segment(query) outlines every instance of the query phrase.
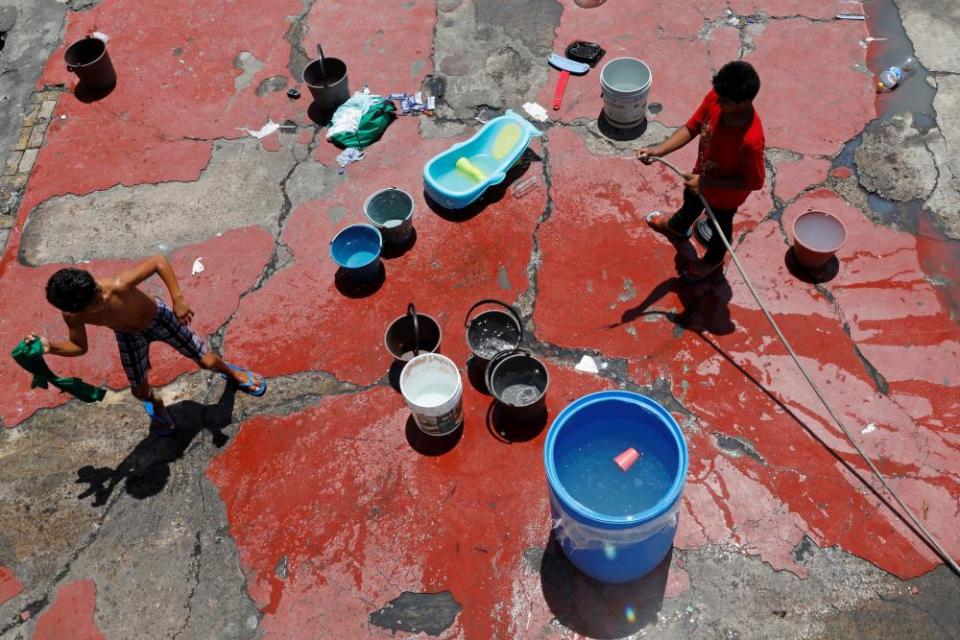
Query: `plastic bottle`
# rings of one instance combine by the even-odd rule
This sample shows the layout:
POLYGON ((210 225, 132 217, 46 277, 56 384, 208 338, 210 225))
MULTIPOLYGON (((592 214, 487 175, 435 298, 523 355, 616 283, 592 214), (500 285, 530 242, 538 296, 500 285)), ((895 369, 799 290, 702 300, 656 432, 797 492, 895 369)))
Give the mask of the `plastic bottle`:
POLYGON ((914 57, 910 56, 900 64, 889 67, 880 73, 877 85, 878 90, 882 92, 891 91, 899 85, 904 79, 915 71, 918 65, 917 61, 914 57))
POLYGON ((536 176, 530 176, 513 184, 513 196, 518 199, 522 198, 535 188, 538 183, 536 176))

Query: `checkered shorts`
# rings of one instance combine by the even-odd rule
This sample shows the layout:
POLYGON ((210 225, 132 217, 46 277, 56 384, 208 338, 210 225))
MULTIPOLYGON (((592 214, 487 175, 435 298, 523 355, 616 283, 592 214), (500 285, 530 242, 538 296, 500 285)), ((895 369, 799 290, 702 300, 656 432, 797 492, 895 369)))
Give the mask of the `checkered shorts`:
POLYGON ((149 346, 152 341, 163 341, 185 356, 197 362, 208 352, 205 343, 190 329, 178 321, 170 308, 165 305, 163 301, 156 298, 157 310, 152 322, 145 331, 134 334, 115 332, 122 364, 131 385, 136 386, 145 383, 150 366, 149 355, 149 346))

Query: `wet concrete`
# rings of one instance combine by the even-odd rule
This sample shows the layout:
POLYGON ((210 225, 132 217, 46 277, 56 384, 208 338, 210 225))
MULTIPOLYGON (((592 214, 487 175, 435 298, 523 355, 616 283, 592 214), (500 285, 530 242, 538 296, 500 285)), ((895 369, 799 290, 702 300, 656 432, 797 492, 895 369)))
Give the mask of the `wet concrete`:
MULTIPOLYGON (((124 82, 99 104, 82 104, 68 91, 57 106, 68 118, 50 128, 0 267, 1 334, 10 343, 30 329, 61 336, 61 319, 35 292, 62 262, 85 259, 99 276, 165 244, 197 313, 196 328, 231 360, 251 366, 271 379, 264 399, 237 396, 168 349, 155 347, 153 379, 169 397, 183 432, 170 442, 147 437, 142 408, 128 397, 109 332, 92 332, 92 351, 82 359, 51 361, 57 370, 115 387, 105 405, 87 406, 29 386, 29 379, 1 360, 0 441, 0 638, 39 637, 60 621, 109 638, 137 637, 145 627, 162 637, 385 637, 414 630, 446 637, 834 638, 869 630, 895 637, 952 637, 959 583, 868 486, 868 472, 796 374, 732 266, 716 281, 685 288, 674 277, 675 250, 641 223, 646 211, 678 206, 679 183, 661 167, 638 166, 632 151, 667 137, 700 101, 714 69, 738 55, 757 64, 765 83, 758 105, 767 130, 769 183, 747 201, 736 219, 736 248, 760 292, 856 436, 911 507, 955 554, 960 548, 952 516, 957 491, 956 392, 960 367, 956 246, 937 234, 923 209, 945 230, 954 124, 953 81, 929 43, 917 49, 938 87, 931 107, 892 111, 871 85, 878 49, 859 44, 879 22, 836 21, 834 0, 737 0, 581 9, 573 1, 316 3, 170 5, 104 0, 95 10, 69 14, 65 41, 97 25, 112 36, 124 82), (681 423, 692 455, 674 552, 652 576, 623 588, 596 584, 575 571, 552 542, 541 449, 550 418, 584 392, 630 388, 658 399, 681 423), (490 421, 490 397, 465 384, 463 430, 443 442, 421 435, 389 381, 382 331, 412 301, 442 324, 443 353, 464 365, 463 316, 483 296, 518 304, 529 332, 525 343, 551 370, 547 421, 525 426, 490 421), (611 140, 599 124, 599 68, 573 80, 525 171, 542 185, 520 200, 503 187, 461 215, 437 209, 422 196, 422 161, 476 131, 476 110, 549 103, 557 77, 544 58, 576 38, 598 40, 612 56, 640 55, 656 69, 647 130, 637 139, 611 140), (338 172, 333 148, 307 118, 305 99, 291 101, 275 87, 291 86, 319 40, 327 53, 347 60, 353 90, 408 91, 441 74, 448 90, 436 119, 399 117, 360 162, 338 172), (362 293, 339 286, 325 243, 342 225, 362 221, 366 196, 390 184, 414 194, 417 240, 407 252, 385 259, 385 281, 362 293), (827 278, 799 271, 791 261, 792 220, 811 207, 832 211, 846 223, 850 239, 827 278), (259 128, 268 119, 294 122, 297 130, 254 141, 236 127, 259 128), (574 371, 584 353, 597 359, 598 375, 574 371), (207 270, 187 276, 198 255, 207 270)), ((908 31, 922 29, 925 4, 901 2, 908 31)), ((41 82, 69 80, 52 55, 41 82)), ((692 147, 675 155, 682 167, 693 164, 692 147)))

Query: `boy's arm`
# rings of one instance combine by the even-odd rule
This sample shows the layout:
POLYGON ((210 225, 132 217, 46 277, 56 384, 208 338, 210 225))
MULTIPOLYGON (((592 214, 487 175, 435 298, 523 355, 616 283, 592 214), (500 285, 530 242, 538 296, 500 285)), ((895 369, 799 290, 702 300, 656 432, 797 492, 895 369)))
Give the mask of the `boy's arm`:
POLYGON ((68 340, 63 341, 51 342, 45 337, 30 333, 25 339, 28 343, 34 340, 40 340, 44 353, 65 357, 75 357, 84 355, 88 349, 88 341, 84 323, 64 314, 63 317, 69 331, 68 340))
POLYGON ((150 277, 155 274, 159 275, 167 288, 171 298, 174 313, 178 320, 188 325, 193 317, 193 313, 183 296, 180 286, 172 266, 164 255, 158 254, 142 262, 131 269, 123 272, 117 277, 118 285, 126 287, 135 287, 150 277))
POLYGON ((654 147, 645 147, 638 150, 638 159, 647 164, 650 162, 647 158, 654 157, 661 157, 680 149, 692 140, 693 136, 687 127, 683 126, 678 129, 664 142, 654 147))
POLYGON ((699 134, 703 123, 707 116, 709 104, 712 97, 712 92, 706 96, 697 109, 685 125, 679 128, 665 141, 653 147, 645 147, 638 150, 637 155, 639 160, 648 165, 652 163, 651 157, 663 157, 683 147, 699 134))

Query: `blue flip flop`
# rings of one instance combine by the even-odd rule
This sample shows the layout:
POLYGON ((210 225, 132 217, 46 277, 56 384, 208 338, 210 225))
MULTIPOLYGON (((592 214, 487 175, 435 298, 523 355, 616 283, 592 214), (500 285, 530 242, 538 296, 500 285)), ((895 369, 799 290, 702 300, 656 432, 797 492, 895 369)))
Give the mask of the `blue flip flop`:
POLYGON ((155 434, 162 437, 168 437, 174 435, 177 431, 176 426, 165 407, 162 413, 157 414, 153 403, 149 401, 143 401, 142 403, 148 416, 151 418, 150 431, 155 434))
MULTIPOLYGON (((237 384, 237 386, 242 392, 255 397, 263 396, 267 388, 267 379, 262 377, 262 382, 260 386, 256 386, 254 373, 246 368, 231 364, 227 365, 235 371, 246 373, 249 379, 246 382, 237 384)), ((221 372, 220 376, 229 382, 233 382, 233 380, 221 372)))

